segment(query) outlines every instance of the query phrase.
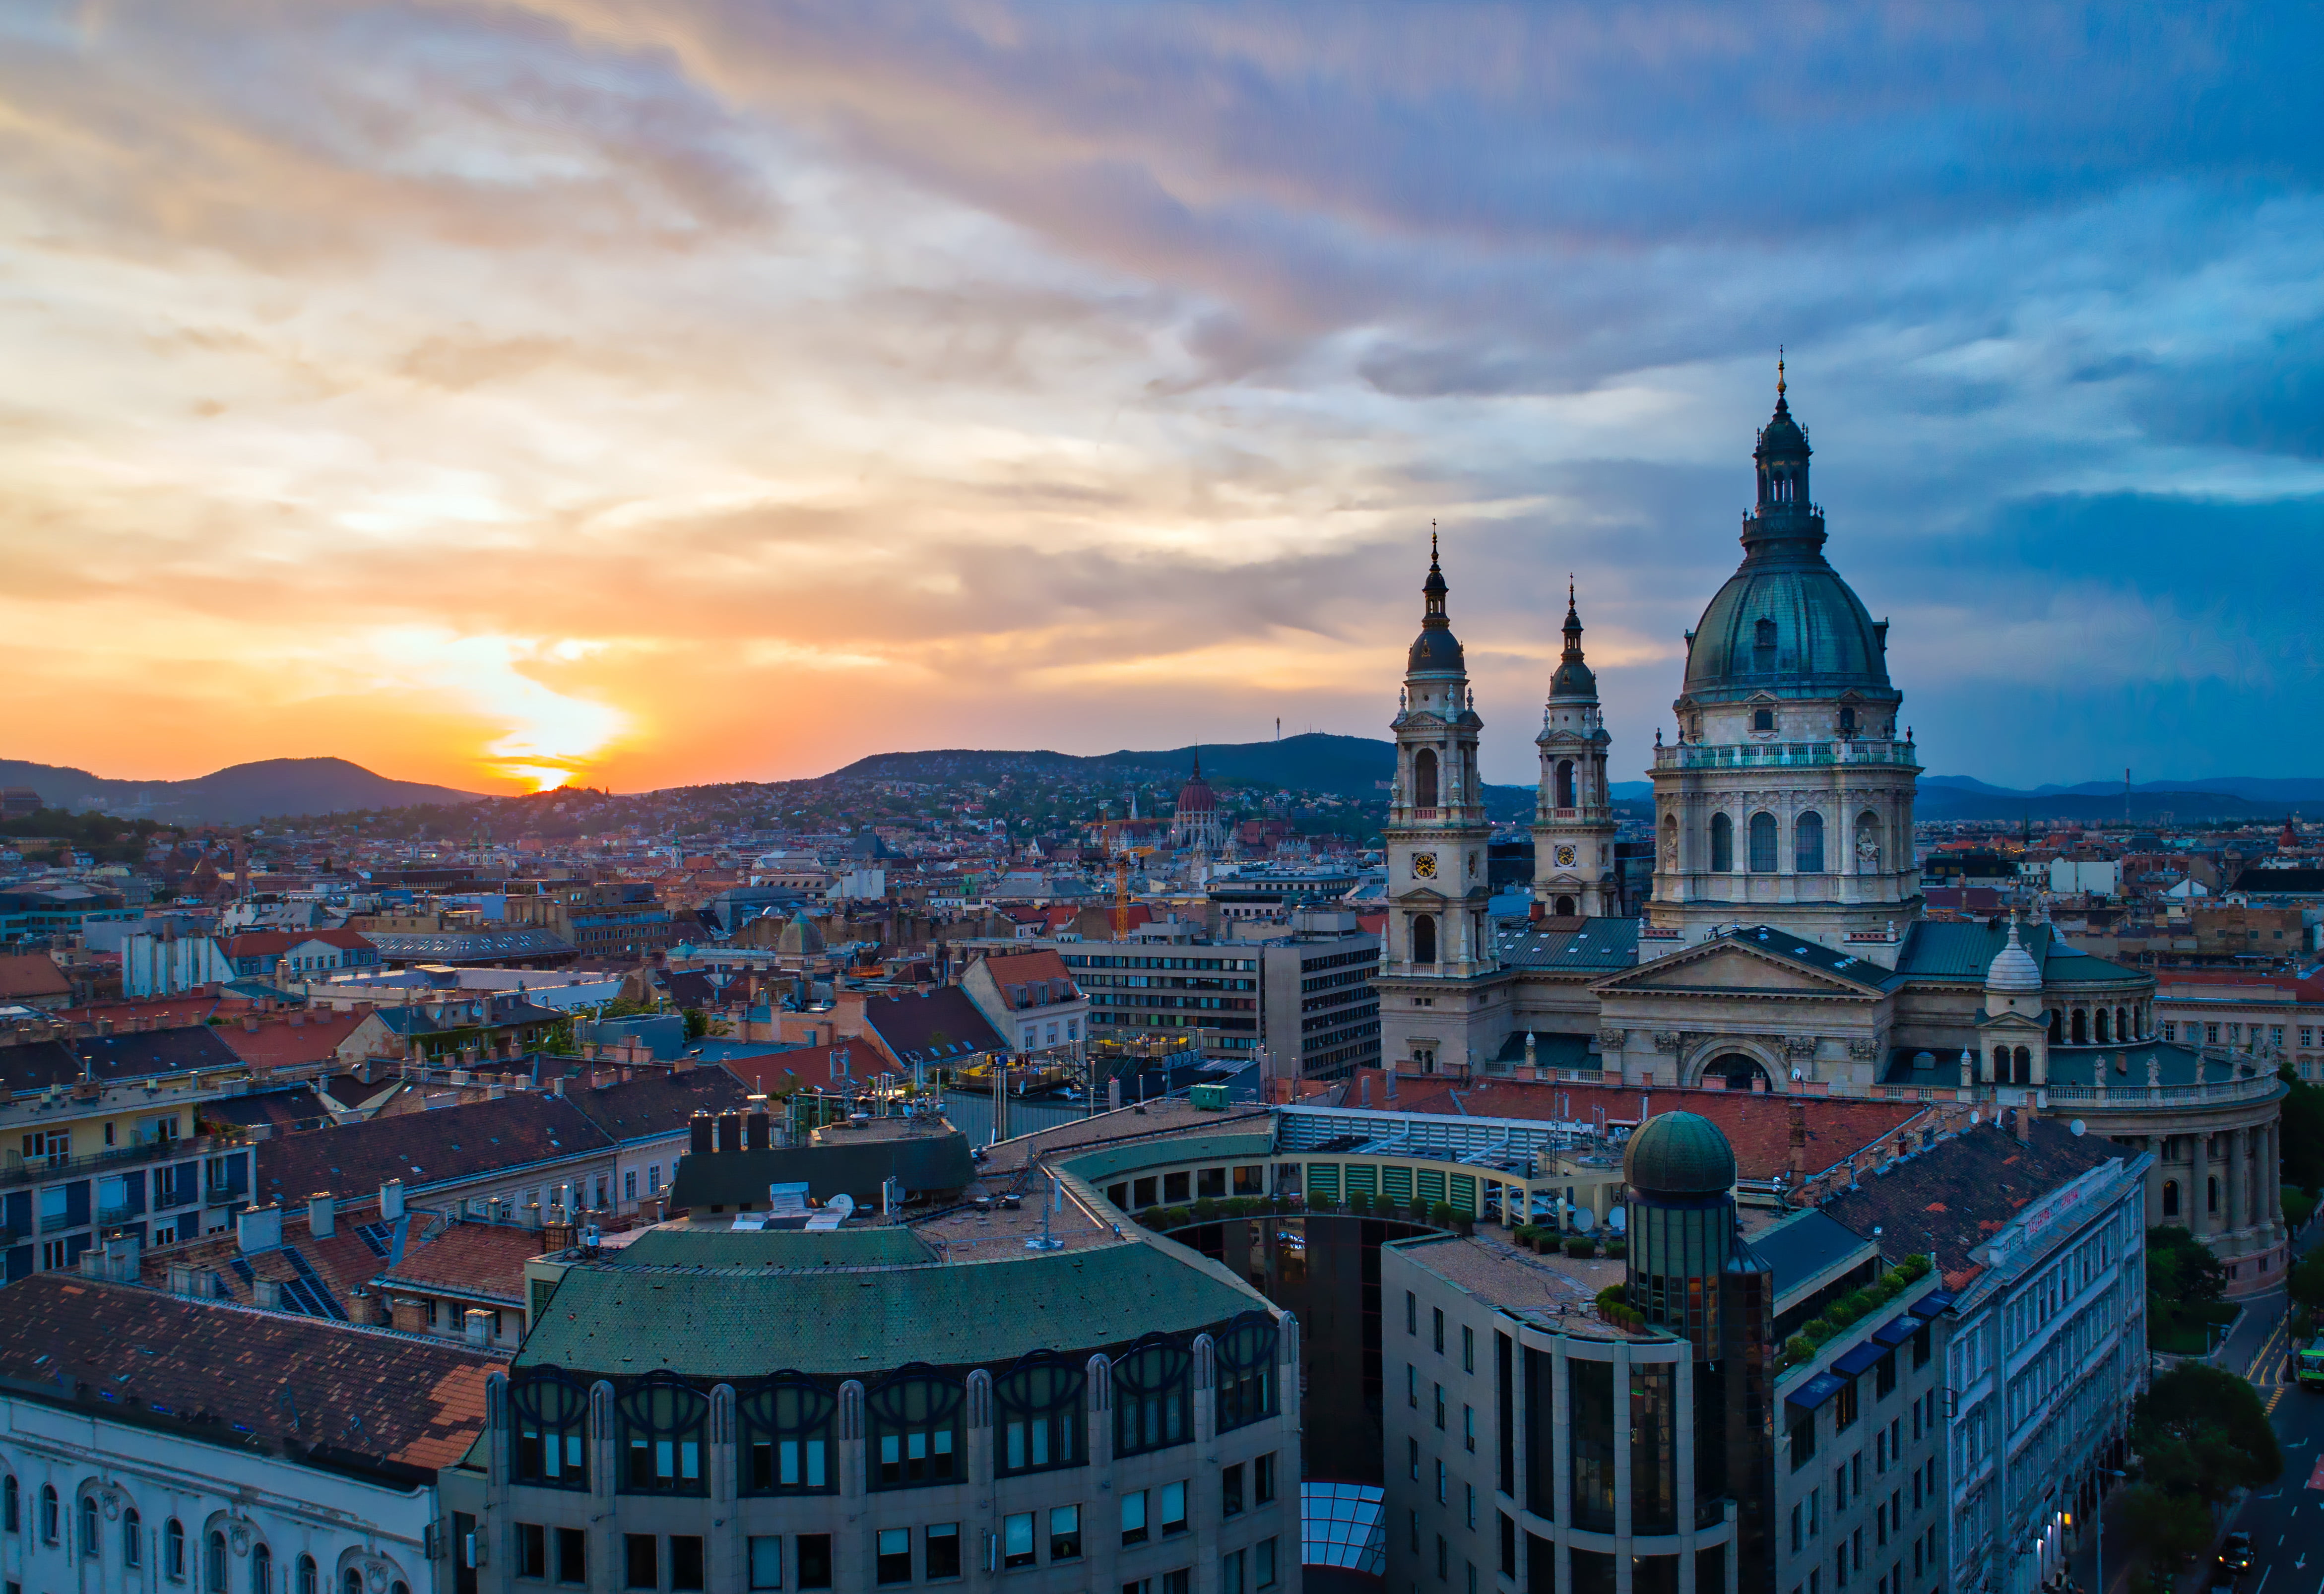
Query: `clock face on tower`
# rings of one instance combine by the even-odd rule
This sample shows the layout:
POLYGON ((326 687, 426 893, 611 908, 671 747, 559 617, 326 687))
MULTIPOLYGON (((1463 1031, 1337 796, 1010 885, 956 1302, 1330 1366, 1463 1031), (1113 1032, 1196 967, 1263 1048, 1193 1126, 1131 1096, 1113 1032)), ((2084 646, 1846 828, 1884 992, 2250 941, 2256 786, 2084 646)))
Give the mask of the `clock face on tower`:
POLYGON ((1414 875, 1419 879, 1434 879, 1437 872, 1437 861, 1434 852, 1420 852, 1414 856, 1412 867, 1414 875))
POLYGON ((1554 855, 1556 865, 1563 867, 1571 867, 1574 865, 1577 855, 1575 847, 1570 844, 1562 844, 1556 847, 1554 855))

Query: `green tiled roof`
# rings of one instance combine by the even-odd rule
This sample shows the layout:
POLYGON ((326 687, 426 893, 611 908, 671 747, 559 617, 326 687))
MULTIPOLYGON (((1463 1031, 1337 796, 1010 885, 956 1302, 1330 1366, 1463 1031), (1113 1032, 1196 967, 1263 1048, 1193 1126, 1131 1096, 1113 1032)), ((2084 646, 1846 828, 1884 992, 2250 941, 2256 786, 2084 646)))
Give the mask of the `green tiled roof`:
POLYGON ((659 1229, 650 1230, 613 1254, 612 1260, 622 1267, 774 1267, 798 1269, 847 1267, 899 1266, 934 1261, 936 1253, 917 1234, 902 1227, 876 1227, 812 1232, 799 1230, 734 1231, 659 1229))
POLYGON ((570 1269, 515 1360, 518 1368, 554 1364, 583 1374, 622 1377, 665 1368, 697 1380, 752 1378, 788 1368, 825 1376, 875 1376, 912 1362, 954 1366, 1002 1364, 1040 1347, 1074 1354, 1129 1343, 1151 1331, 1184 1332, 1218 1325, 1267 1303, 1211 1265, 1183 1260, 1156 1243, 1136 1240, 991 1262, 845 1272, 743 1274, 670 1272, 585 1266, 570 1269))
POLYGON ((1123 1146, 1101 1147, 1086 1153, 1059 1158, 1060 1167, 1094 1184, 1144 1167, 1205 1161, 1222 1162, 1263 1160, 1272 1154, 1274 1141, 1271 1129, 1255 1132, 1202 1134, 1155 1138, 1123 1146))
MULTIPOLYGON (((1897 973, 1906 978, 1983 981, 1990 963, 2006 944, 2007 924, 1991 927, 1983 923, 1922 920, 1914 925, 1898 960, 1897 973)), ((2144 983, 2146 977, 2072 946, 2048 924, 2020 925, 2021 942, 2041 965, 2045 984, 2144 983)))

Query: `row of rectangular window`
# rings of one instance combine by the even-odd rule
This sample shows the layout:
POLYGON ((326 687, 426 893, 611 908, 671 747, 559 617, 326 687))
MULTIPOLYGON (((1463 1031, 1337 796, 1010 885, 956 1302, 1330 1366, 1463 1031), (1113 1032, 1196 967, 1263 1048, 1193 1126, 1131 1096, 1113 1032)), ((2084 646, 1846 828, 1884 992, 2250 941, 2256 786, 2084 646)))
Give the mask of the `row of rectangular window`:
MULTIPOLYGON (((875 1529, 873 1570, 876 1584, 895 1585, 958 1579, 963 1573, 960 1524, 944 1522, 919 1528, 917 1557, 914 1529, 875 1529)), ((1002 1571, 1079 1561, 1083 1554, 1081 1508, 1072 1505, 1005 1516, 988 1556, 1002 1571)), ((747 1587, 752 1590, 828 1589, 835 1580, 832 1534, 791 1534, 788 1553, 783 1535, 750 1535, 746 1541, 747 1587)), ((623 1534, 624 1586, 631 1589, 696 1594, 706 1588, 705 1541, 700 1535, 623 1534)), ((519 1523, 517 1577, 586 1587, 586 1543, 584 1530, 519 1523)), ((1278 1539, 1271 1536, 1246 1548, 1222 1555, 1222 1594, 1250 1594, 1278 1585, 1278 1539)), ((1180 1569, 1161 1574, 1162 1594, 1187 1594, 1191 1571, 1180 1569)), ((1124 1594, 1152 1594, 1154 1578, 1123 1584, 1124 1594)))

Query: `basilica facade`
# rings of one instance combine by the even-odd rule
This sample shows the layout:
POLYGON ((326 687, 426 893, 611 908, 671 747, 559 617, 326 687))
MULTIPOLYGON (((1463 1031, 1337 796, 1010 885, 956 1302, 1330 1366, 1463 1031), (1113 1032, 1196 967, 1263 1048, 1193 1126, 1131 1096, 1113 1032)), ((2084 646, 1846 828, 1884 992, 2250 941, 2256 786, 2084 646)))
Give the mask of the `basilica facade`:
POLYGON ((1672 735, 1651 747, 1656 853, 1652 897, 1638 917, 1617 917, 1608 732, 1572 591, 1540 733, 1533 918, 1497 927, 1488 909, 1486 820, 1477 760, 1481 734, 1434 545, 1396 720, 1397 773, 1384 838, 1389 917, 1378 978, 1384 1064, 1408 1073, 1502 1074, 1591 1083, 1886 1096, 2030 1107, 2154 1154, 2148 1218, 2189 1225, 2222 1256, 2238 1294, 2280 1283, 2285 1255, 2276 1173, 2282 1084, 2245 1059, 2162 1042, 2153 1016, 2154 978, 2080 952, 2045 923, 1927 920, 1912 834, 1919 754, 1886 663, 1887 631, 1825 557, 1826 519, 1810 493, 1810 444, 1779 381, 1776 406, 1753 452, 1757 501, 1742 520, 1743 560, 1691 630, 1672 735))

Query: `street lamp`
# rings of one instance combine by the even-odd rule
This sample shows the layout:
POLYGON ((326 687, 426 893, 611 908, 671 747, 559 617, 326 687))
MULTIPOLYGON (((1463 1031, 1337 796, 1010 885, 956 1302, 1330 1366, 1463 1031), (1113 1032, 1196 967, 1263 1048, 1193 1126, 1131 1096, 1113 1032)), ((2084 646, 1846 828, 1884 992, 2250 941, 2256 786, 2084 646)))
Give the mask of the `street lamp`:
POLYGON ((2104 1478, 2127 1479, 2125 1471, 2102 1468, 2098 1470, 2100 1480, 2093 1512, 2094 1568, 2095 1594, 2106 1594, 2107 1586, 2103 1571, 2104 1478))

